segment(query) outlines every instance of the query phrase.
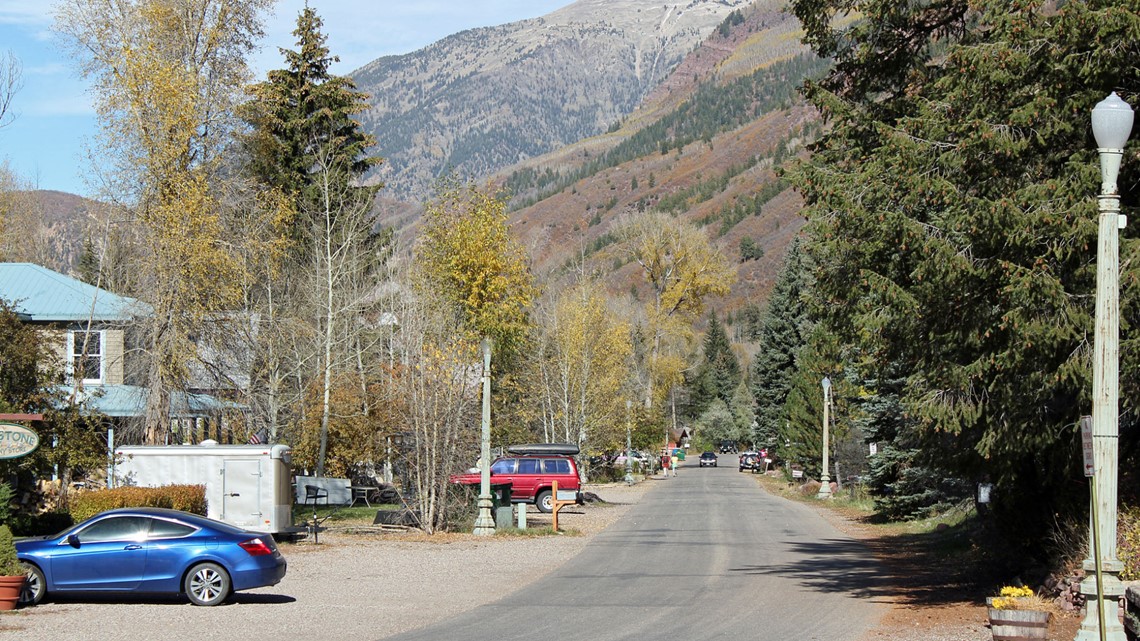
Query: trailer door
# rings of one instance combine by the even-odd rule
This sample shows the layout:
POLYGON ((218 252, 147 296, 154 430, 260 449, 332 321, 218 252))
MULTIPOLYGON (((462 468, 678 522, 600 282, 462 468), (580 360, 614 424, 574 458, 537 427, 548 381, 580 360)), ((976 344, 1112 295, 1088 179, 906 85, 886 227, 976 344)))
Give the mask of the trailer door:
POLYGON ((260 493, 262 472, 260 459, 225 459, 223 463, 223 501, 221 519, 238 527, 249 528, 260 526, 262 521, 260 493))

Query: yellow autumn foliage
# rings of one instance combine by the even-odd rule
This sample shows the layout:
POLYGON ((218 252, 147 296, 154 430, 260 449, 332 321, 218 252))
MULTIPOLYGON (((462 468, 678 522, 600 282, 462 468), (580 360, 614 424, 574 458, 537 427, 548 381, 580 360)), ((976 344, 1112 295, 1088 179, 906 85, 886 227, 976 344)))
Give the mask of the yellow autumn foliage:
POLYGON ((423 220, 424 226, 418 248, 421 271, 420 286, 440 296, 452 306, 463 329, 471 337, 490 336, 498 349, 509 348, 521 341, 529 325, 529 310, 536 292, 523 248, 509 233, 505 200, 499 195, 471 184, 464 185, 451 180, 440 187, 434 200, 427 205, 423 220))

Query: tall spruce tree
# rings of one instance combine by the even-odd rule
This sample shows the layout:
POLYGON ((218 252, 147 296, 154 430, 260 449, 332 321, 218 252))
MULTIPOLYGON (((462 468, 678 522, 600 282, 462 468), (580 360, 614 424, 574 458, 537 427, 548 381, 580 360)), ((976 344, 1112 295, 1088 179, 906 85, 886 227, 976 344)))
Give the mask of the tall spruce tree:
POLYGON ((261 292, 254 297, 265 328, 258 332, 261 370, 254 375, 264 393, 270 434, 275 434, 278 422, 307 417, 306 422, 296 424, 296 458, 322 474, 328 449, 329 422, 335 417, 369 416, 374 400, 364 398, 335 409, 337 384, 369 389, 365 364, 378 360, 362 353, 360 318, 374 279, 372 272, 385 254, 376 248, 389 237, 373 232, 372 206, 377 186, 361 185, 363 174, 381 161, 366 154, 375 141, 352 117, 366 108, 366 95, 357 91, 351 79, 330 74, 330 65, 338 59, 326 48, 321 20, 312 8, 304 7, 296 23, 297 51, 281 50, 288 68, 270 71, 267 80, 249 88, 253 97, 242 114, 251 127, 244 139, 248 173, 267 189, 269 202, 285 200, 292 219, 280 221, 276 229, 289 249, 281 254, 281 263, 267 267, 261 292), (310 393, 311 411, 301 411, 299 403, 310 393), (308 364, 304 372, 292 369, 295 363, 308 364), (313 427, 313 416, 319 416, 319 426, 313 427))
MULTIPOLYGON (((996 512, 1029 544, 1037 541, 1059 511, 1079 511, 1085 501, 1076 466, 1075 425, 1089 407, 1098 167, 1089 122, 1091 108, 1113 89, 1134 102, 1140 87, 1140 43, 1132 35, 1140 28, 1140 3, 1099 0, 1075 3, 944 0, 937 2, 794 0, 792 5, 817 53, 835 57, 836 69, 821 82, 808 84, 806 94, 832 124, 807 161, 788 176, 805 197, 817 266, 820 313, 830 330, 864 355, 864 379, 904 376, 901 401, 916 428, 904 431, 922 462, 955 477, 976 480, 989 475, 998 485, 996 512), (860 10, 860 21, 831 21, 836 13, 860 10)), ((1135 243, 1128 232, 1122 240, 1122 443, 1136 438, 1135 394, 1138 382, 1136 335, 1129 331, 1137 319, 1135 243)), ((1120 182, 1125 208, 1136 200, 1138 172, 1127 160, 1120 182)))
MULTIPOLYGON (((298 50, 280 49, 288 68, 268 71, 266 81, 253 85, 249 90, 254 99, 246 105, 244 116, 252 128, 244 140, 248 158, 247 170, 265 184, 275 187, 297 202, 297 212, 305 211, 305 202, 316 202, 322 198, 318 167, 329 162, 325 159, 332 150, 334 164, 339 170, 339 179, 357 198, 370 202, 378 187, 356 186, 363 175, 382 161, 366 153, 375 143, 375 138, 364 131, 353 117, 367 108, 367 95, 359 92, 351 78, 331 74, 329 67, 340 59, 331 54, 322 31, 323 22, 311 7, 306 6, 299 15, 294 33, 298 50)), ((301 225, 294 228, 294 240, 301 240, 307 230, 301 225)))
POLYGON ((752 394, 755 400, 757 430, 753 437, 758 445, 770 447, 778 444, 778 434, 789 420, 785 406, 796 366, 796 353, 806 345, 810 323, 808 317, 807 294, 811 284, 811 272, 809 258, 803 250, 803 241, 797 237, 790 246, 785 258, 784 265, 762 318, 759 334, 759 348, 751 365, 752 394))
POLYGON ((701 415, 713 400, 720 399, 727 404, 731 401, 734 392, 740 381, 741 375, 739 362, 732 350, 731 343, 725 330, 714 311, 710 311, 708 326, 703 343, 703 357, 692 385, 692 402, 694 414, 701 415))

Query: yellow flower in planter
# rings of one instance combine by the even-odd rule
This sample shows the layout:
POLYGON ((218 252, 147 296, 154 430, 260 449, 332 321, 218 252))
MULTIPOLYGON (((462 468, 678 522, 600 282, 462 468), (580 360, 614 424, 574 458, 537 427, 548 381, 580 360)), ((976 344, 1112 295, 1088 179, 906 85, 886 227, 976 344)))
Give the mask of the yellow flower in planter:
POLYGON ((1027 587, 1005 586, 1000 590, 1000 596, 991 599, 990 606, 996 609, 1013 610, 1031 610, 1042 609, 1045 605, 1044 600, 1037 596, 1032 589, 1027 587))
POLYGON ((990 626, 995 641, 1012 641, 1043 640, 1047 638, 1048 623, 1052 614, 1048 611, 1049 604, 1029 588, 1007 586, 1002 589, 998 597, 988 598, 990 626))

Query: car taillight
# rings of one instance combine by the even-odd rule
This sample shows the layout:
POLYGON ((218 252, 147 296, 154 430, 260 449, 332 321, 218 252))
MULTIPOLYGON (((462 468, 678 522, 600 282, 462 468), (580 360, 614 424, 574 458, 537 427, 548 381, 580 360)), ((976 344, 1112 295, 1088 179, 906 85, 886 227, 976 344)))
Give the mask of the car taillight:
POLYGON ((275 551, 260 538, 255 538, 238 544, 239 546, 252 556, 272 555, 275 551))

